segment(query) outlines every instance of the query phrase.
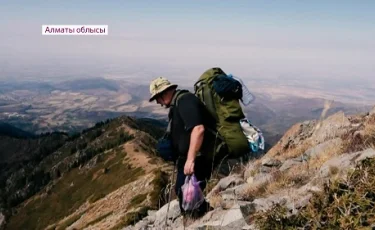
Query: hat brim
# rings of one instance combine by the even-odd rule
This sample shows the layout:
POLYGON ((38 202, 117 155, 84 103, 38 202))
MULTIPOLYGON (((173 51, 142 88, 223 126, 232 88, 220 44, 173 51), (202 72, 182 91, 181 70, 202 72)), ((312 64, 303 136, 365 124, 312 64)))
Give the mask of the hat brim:
POLYGON ((173 88, 171 87, 176 88, 179 86, 175 84, 171 84, 173 85, 166 86, 165 88, 159 89, 161 90, 157 93, 151 96, 151 99, 150 97, 149 102, 153 102, 151 101, 155 100, 155 98, 168 89, 173 88))

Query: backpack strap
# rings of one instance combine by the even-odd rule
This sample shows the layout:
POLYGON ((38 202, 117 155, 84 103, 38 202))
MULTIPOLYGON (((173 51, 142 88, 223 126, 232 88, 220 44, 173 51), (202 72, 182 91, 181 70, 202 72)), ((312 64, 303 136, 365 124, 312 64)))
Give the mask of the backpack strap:
POLYGON ((165 133, 162 138, 164 139, 168 139, 168 138, 170 135, 171 131, 171 127, 172 119, 169 119, 168 125, 165 133))
POLYGON ((189 92, 188 90, 177 90, 173 96, 172 99, 170 106, 169 120, 168 125, 166 131, 166 132, 163 137, 165 138, 170 135, 171 131, 172 122, 172 118, 173 110, 175 109, 174 107, 178 106, 178 101, 181 97, 189 92))
POLYGON ((190 92, 187 90, 177 90, 173 97, 170 105, 171 107, 178 106, 178 102, 181 97, 186 94, 190 92))
POLYGON ((214 101, 213 96, 211 93, 208 83, 202 80, 201 80, 197 82, 194 87, 195 89, 195 94, 204 104, 207 109, 213 118, 217 121, 218 121, 218 119, 216 111, 216 107, 214 101))

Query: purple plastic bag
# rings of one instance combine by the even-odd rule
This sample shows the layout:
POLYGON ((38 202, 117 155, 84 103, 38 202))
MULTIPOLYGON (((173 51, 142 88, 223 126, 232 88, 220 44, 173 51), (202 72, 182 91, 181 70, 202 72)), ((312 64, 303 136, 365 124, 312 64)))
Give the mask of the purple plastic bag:
POLYGON ((186 176, 184 185, 180 188, 182 189, 183 197, 182 206, 185 211, 189 211, 193 210, 197 208, 202 204, 204 200, 204 196, 202 191, 199 185, 202 182, 198 182, 194 174, 191 176, 186 176))

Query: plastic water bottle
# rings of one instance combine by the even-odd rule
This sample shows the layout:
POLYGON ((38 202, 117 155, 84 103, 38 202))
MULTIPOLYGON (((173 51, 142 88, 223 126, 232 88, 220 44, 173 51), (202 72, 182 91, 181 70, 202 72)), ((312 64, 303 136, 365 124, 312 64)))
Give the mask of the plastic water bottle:
POLYGON ((251 93, 241 79, 232 75, 233 74, 228 74, 228 77, 231 77, 237 80, 241 83, 242 87, 243 95, 241 100, 244 105, 246 106, 250 104, 251 102, 255 100, 255 96, 251 93))

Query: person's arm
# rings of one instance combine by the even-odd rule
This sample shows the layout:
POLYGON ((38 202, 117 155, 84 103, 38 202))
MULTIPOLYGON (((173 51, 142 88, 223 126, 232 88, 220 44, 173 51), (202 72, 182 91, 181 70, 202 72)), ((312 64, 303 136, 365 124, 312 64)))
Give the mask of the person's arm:
POLYGON ((184 173, 187 175, 192 174, 194 171, 195 158, 200 149, 203 142, 204 136, 204 126, 202 125, 198 125, 193 128, 191 133, 189 149, 186 163, 184 169, 184 173))
POLYGON ((189 147, 187 155, 187 160, 185 164, 184 171, 186 175, 194 173, 194 167, 195 159, 202 145, 204 137, 204 131, 205 129, 203 123, 203 119, 201 114, 202 112, 200 109, 199 99, 194 95, 190 95, 182 96, 178 103, 178 110, 181 117, 184 123, 186 130, 191 130, 189 147))

